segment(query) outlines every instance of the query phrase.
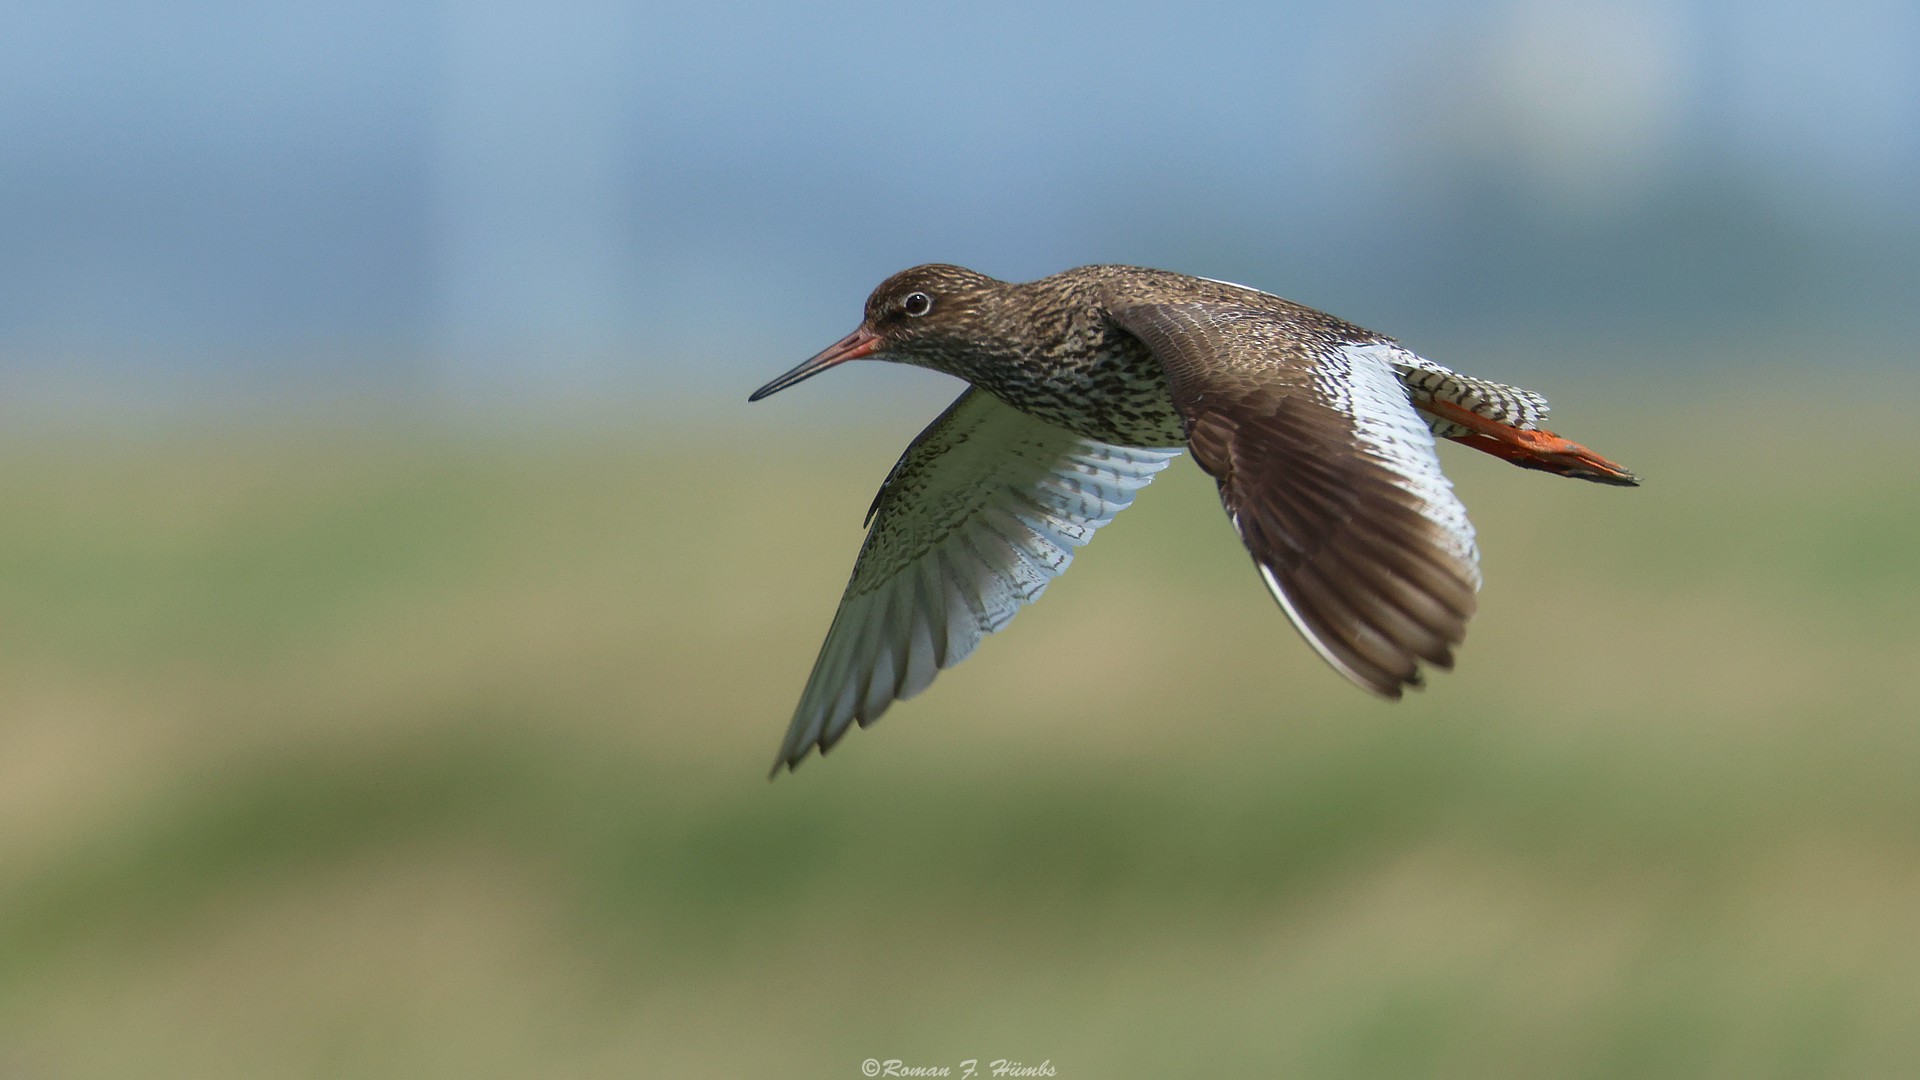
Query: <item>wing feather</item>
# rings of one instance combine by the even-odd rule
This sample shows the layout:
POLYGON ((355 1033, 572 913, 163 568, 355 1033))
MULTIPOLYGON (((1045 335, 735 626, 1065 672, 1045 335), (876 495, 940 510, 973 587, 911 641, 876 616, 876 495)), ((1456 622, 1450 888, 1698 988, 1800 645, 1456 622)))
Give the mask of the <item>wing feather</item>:
POLYGON ((773 768, 792 767, 814 750, 829 751, 853 724, 870 725, 892 704, 925 690, 938 672, 969 657, 985 636, 1002 628, 1070 564, 1074 548, 1084 544, 1178 453, 1178 449, 1129 449, 1088 440, 1023 414, 981 391, 967 390, 917 438, 897 463, 868 511, 869 533, 773 768))
POLYGON ((1422 682, 1421 663, 1448 669, 1474 607, 1480 579, 1472 526, 1439 465, 1429 425, 1416 410, 1400 371, 1426 362, 1382 338, 1270 298, 1274 306, 1186 302, 1121 304, 1110 311, 1117 324, 1141 339, 1165 366, 1176 406, 1185 420, 1194 457, 1219 483, 1222 500, 1270 590, 1301 634, 1330 665, 1360 686, 1393 699, 1422 682))

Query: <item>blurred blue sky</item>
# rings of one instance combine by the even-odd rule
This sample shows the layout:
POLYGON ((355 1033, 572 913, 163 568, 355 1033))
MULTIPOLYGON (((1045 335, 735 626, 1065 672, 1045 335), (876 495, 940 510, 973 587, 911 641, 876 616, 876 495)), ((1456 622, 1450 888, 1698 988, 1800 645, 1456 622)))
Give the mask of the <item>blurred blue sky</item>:
POLYGON ((1136 262, 1254 283, 1384 330, 1467 367, 1459 348, 1547 339, 1685 363, 1708 342, 1835 341, 1834 362, 1911 363, 1920 297, 1920 6, 1909 0, 1432 3, 980 4, 237 3, 13 2, 0 24, 0 376, 9 395, 154 400, 237 387, 235 398, 326 395, 339 386, 404 399, 557 399, 605 394, 737 395, 851 328, 866 291, 888 272, 922 261, 953 261, 1015 279, 1095 261, 1136 262))

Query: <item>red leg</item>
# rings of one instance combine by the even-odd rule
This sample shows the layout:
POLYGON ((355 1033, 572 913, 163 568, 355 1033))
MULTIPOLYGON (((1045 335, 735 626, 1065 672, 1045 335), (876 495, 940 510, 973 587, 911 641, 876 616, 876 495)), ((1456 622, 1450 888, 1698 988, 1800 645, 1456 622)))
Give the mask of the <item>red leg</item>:
POLYGON ((1473 433, 1452 437, 1455 441, 1512 462, 1519 466, 1592 481, 1627 486, 1637 486, 1638 478, 1629 471, 1580 445, 1545 430, 1524 430, 1483 417, 1457 404, 1436 399, 1421 404, 1420 408, 1442 419, 1468 428, 1473 433))

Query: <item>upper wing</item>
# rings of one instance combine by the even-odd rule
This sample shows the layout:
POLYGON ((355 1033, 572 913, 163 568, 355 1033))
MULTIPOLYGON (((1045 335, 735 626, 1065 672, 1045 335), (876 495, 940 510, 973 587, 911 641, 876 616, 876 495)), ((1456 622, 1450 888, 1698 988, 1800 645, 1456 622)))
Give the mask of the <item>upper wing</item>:
POLYGON ((824 754, 855 721, 866 727, 894 701, 920 693, 940 669, 953 666, 971 654, 985 635, 1000 629, 1070 563, 1073 551, 1125 506, 1179 450, 1132 449, 1095 442, 1030 417, 987 394, 970 388, 916 438, 887 477, 869 513, 870 531, 773 768, 794 767, 816 745, 824 754))
POLYGON ((1336 669, 1364 688, 1394 699, 1421 680, 1419 661, 1450 667, 1480 584, 1472 527, 1438 464, 1433 436, 1412 405, 1394 367, 1413 355, 1383 340, 1356 340, 1288 322, 1285 314, 1213 303, 1133 304, 1111 312, 1117 323, 1143 340, 1167 368, 1175 402, 1185 419, 1195 460, 1219 482, 1223 502, 1276 599, 1305 638, 1336 669))

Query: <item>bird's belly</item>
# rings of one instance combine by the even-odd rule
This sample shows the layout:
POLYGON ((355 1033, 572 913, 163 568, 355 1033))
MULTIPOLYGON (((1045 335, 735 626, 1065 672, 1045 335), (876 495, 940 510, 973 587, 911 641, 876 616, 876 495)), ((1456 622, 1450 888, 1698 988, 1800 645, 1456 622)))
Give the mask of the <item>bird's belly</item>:
POLYGON ((1166 447, 1183 445, 1186 440, 1185 428, 1169 394, 1113 394, 1090 391, 1076 394, 1027 394, 1015 399, 1002 398, 1009 404, 1030 415, 1089 439, 1120 446, 1139 447, 1166 447))

